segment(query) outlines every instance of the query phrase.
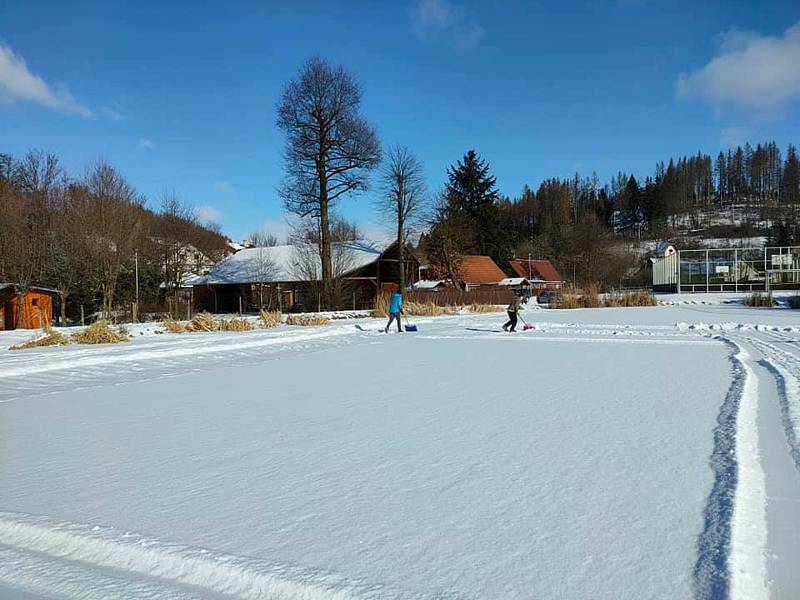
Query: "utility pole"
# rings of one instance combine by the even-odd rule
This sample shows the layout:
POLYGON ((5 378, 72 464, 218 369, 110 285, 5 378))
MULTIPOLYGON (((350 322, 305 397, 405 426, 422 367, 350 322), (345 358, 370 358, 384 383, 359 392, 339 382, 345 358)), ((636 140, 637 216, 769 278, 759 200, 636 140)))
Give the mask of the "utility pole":
POLYGON ((138 262, 138 249, 135 253, 135 302, 134 306, 135 308, 133 318, 134 321, 138 321, 139 290, 139 285, 138 262))

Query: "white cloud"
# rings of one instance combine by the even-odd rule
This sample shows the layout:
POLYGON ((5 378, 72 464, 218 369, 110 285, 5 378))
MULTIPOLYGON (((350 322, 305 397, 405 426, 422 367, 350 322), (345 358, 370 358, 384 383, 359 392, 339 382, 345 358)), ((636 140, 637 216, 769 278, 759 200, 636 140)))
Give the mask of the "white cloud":
POLYGON ((421 40, 434 42, 441 41, 453 47, 460 49, 469 49, 477 46, 485 34, 483 28, 478 24, 467 19, 461 10, 453 6, 449 0, 418 0, 411 12, 411 25, 414 32, 421 40))
POLYGON ((30 72, 22 57, 18 56, 7 46, 0 44, 0 101, 12 102, 17 101, 30 101, 63 112, 76 114, 89 119, 94 116, 91 110, 77 101, 64 86, 60 86, 55 89, 38 76, 30 72))
POLYGON ((199 221, 206 223, 212 222, 217 223, 221 221, 223 215, 222 212, 210 206, 200 206, 195 209, 195 215, 199 221))
POLYGON ((139 138, 139 147, 148 150, 156 150, 156 145, 151 139, 147 138, 139 138))
POLYGON ((718 53, 708 64, 697 70, 679 77, 676 88, 678 98, 703 100, 716 108, 730 105, 764 114, 774 113, 785 107, 791 100, 800 97, 800 22, 785 31, 782 36, 763 36, 753 32, 729 31, 720 36, 718 53))
POLYGON ((229 183, 225 181, 219 180, 213 182, 213 188, 218 191, 225 193, 233 193, 233 186, 229 183))

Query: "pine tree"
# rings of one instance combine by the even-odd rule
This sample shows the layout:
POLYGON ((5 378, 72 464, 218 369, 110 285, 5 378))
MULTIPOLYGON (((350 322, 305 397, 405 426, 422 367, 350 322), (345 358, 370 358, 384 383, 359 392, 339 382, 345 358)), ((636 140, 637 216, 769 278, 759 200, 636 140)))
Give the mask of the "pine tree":
POLYGON ((503 258, 503 244, 499 225, 498 194, 496 187, 496 178, 489 174, 489 164, 480 158, 474 150, 469 150, 457 165, 448 169, 448 181, 446 191, 450 216, 460 215, 468 218, 474 244, 473 251, 483 255, 488 255, 497 261, 503 258))

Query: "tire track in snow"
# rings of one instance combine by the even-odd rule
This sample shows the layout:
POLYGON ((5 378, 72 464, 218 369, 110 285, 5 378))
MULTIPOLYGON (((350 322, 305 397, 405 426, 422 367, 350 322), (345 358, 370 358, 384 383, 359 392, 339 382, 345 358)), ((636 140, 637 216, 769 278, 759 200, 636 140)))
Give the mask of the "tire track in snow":
MULTIPOLYGON (((230 555, 200 548, 168 543, 128 532, 122 533, 113 529, 58 521, 44 517, 0 511, 0 546, 20 554, 37 555, 46 572, 49 564, 72 563, 101 577, 109 569, 123 575, 128 574, 151 581, 154 586, 159 582, 181 586, 189 586, 212 594, 244 599, 299 600, 408 600, 421 596, 358 580, 347 579, 331 573, 245 557, 230 555)), ((83 592, 95 588, 90 577, 83 581, 83 592)), ((13 574, 7 584, 14 587, 13 574)), ((20 588, 25 583, 18 580, 20 588)))
POLYGON ((50 360, 41 360, 31 364, 22 364, 18 366, 7 366, 0 373, 0 379, 19 377, 55 371, 141 361, 152 361, 164 358, 174 359, 178 357, 195 356, 199 354, 220 353, 316 340, 350 334, 350 331, 343 328, 337 328, 326 331, 324 330, 295 335, 276 336, 250 340, 241 337, 226 339, 211 339, 200 345, 196 344, 179 346, 172 344, 168 347, 160 347, 151 346, 139 349, 124 348, 129 351, 109 353, 104 351, 108 348, 100 348, 90 352, 86 351, 84 357, 67 351, 57 361, 53 355, 49 356, 50 360))
POLYGON ((785 434, 790 454, 797 470, 800 471, 800 359, 792 353, 777 348, 770 344, 755 338, 745 338, 760 351, 763 357, 760 362, 775 378, 778 385, 778 397, 785 434))
POLYGON ((693 573, 695 597, 702 600, 732 599, 757 600, 768 597, 766 557, 766 500, 765 477, 759 461, 758 436, 756 417, 758 408, 758 384, 755 372, 750 364, 752 358, 743 348, 728 338, 719 337, 732 348, 731 356, 733 381, 720 410, 714 434, 714 447, 711 458, 714 481, 704 512, 704 528, 698 540, 698 556, 693 573))

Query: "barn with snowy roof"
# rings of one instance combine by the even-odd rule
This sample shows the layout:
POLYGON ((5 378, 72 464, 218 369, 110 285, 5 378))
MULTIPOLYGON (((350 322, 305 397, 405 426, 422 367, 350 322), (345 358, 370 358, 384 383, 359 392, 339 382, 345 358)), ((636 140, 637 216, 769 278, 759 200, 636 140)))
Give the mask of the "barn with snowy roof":
MULTIPOLYGON (((260 309, 305 311, 318 310, 321 305, 321 263, 317 246, 312 244, 300 244, 266 247, 244 248, 216 264, 206 276, 195 282, 193 289, 194 309, 217 313, 254 312, 260 309)), ((382 249, 367 241, 348 241, 332 243, 332 265, 337 284, 340 309, 372 309, 378 291, 398 289, 401 269, 397 242, 382 249)), ((407 283, 412 284, 418 280, 419 262, 411 249, 406 247, 403 262, 407 283)))

